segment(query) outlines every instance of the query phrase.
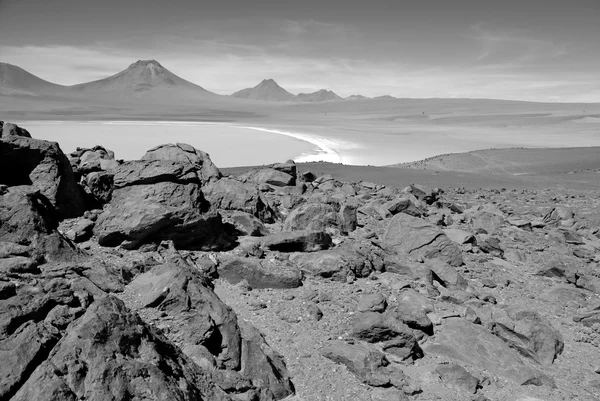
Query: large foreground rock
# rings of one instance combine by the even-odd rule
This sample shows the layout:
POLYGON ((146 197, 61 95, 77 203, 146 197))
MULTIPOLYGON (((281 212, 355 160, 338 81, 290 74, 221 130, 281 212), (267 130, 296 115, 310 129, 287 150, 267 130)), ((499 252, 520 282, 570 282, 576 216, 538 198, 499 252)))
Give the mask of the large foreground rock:
POLYGON ((430 259, 436 258, 446 262, 452 266, 459 266, 463 264, 461 252, 457 245, 446 236, 443 231, 421 219, 402 213, 394 216, 390 221, 384 235, 384 242, 391 248, 400 253, 407 254, 414 257, 420 257, 430 259))
POLYGON ((426 354, 441 355, 462 363, 472 365, 487 370, 494 375, 502 377, 521 385, 539 385, 546 384, 554 387, 554 381, 548 376, 524 362, 516 351, 512 349, 503 341, 488 331, 483 326, 473 324, 462 318, 449 318, 443 320, 443 325, 436 328, 435 339, 422 346, 426 354))
POLYGON ((214 211, 209 211, 209 206, 203 196, 201 189, 200 172, 195 164, 183 164, 171 161, 153 160, 149 161, 134 161, 123 163, 116 171, 114 179, 115 188, 111 201, 99 218, 95 229, 101 246, 116 246, 126 241, 128 248, 135 248, 144 243, 172 240, 178 248, 207 250, 223 248, 229 246, 229 239, 226 233, 219 214, 214 211))
POLYGON ((5 123, 0 140, 0 183, 8 186, 33 185, 45 196, 56 209, 60 218, 76 217, 84 213, 84 204, 83 199, 75 180, 69 161, 56 142, 45 141, 31 138, 27 132, 11 124, 5 123))
POLYGON ((123 302, 112 297, 105 297, 95 302, 59 342, 44 362, 39 365, 12 399, 17 400, 99 400, 148 399, 195 400, 199 399, 226 400, 226 394, 210 381, 210 374, 204 371, 153 329, 148 326, 136 315, 127 310, 123 302))
POLYGON ((236 314, 216 296, 210 285, 200 273, 192 268, 176 252, 166 257, 170 263, 157 266, 139 276, 127 287, 141 298, 140 309, 152 308, 169 318, 178 329, 176 339, 184 352, 198 365, 213 371, 212 378, 225 392, 238 395, 242 399, 255 399, 264 400, 281 399, 293 392, 293 387, 281 356, 271 349, 257 330, 249 324, 238 323, 236 314))

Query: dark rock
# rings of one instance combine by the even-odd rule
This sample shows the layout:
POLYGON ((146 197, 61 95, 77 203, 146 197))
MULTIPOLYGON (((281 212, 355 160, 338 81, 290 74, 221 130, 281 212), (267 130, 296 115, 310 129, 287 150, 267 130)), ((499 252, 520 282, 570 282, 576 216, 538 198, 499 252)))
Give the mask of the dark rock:
POLYGON ((442 319, 443 324, 436 327, 436 334, 434 339, 424 344, 423 348, 426 354, 445 356, 455 361, 485 369, 491 373, 507 379, 521 385, 539 385, 546 384, 552 387, 555 386, 553 379, 525 363, 516 351, 512 349, 503 341, 480 325, 476 325, 457 317, 442 319))
POLYGON ((232 284, 236 284, 245 279, 252 288, 260 289, 267 288, 295 288, 302 285, 302 274, 298 269, 292 266, 282 263, 264 261, 248 258, 237 258, 222 263, 218 268, 219 276, 232 284))
POLYGON ((27 130, 20 127, 14 124, 7 122, 0 121, 0 138, 7 138, 13 136, 31 138, 30 134, 27 130))
POLYGON ((350 247, 343 246, 335 249, 320 251, 308 254, 304 253, 292 254, 290 260, 298 266, 306 276, 329 278, 336 281, 346 281, 348 276, 359 277, 366 277, 372 272, 373 268, 368 260, 354 249, 350 247))
POLYGON ((324 230, 330 227, 336 228, 345 234, 356 229, 356 209, 348 204, 342 206, 335 204, 309 203, 301 205, 292 211, 287 217, 284 223, 283 231, 304 230, 324 230))
POLYGON ((457 245, 453 242, 438 228, 429 224, 423 220, 401 213, 393 217, 388 225, 384 235, 384 242, 397 252, 406 254, 416 257, 422 257, 430 259, 437 258, 442 260, 453 266, 459 266, 463 264, 461 252, 457 245))
POLYGON ((432 259, 427 261, 427 265, 431 270, 433 274, 433 279, 437 281, 449 290, 465 290, 468 288, 468 284, 464 277, 451 266, 443 261, 438 259, 432 259))
POLYGON ((56 346, 45 361, 39 365, 15 395, 13 400, 54 400, 58 399, 75 400, 85 399, 89 400, 139 398, 192 400, 196 399, 227 400, 225 393, 210 380, 210 374, 202 370, 180 351, 143 322, 138 316, 128 311, 121 301, 111 297, 105 297, 93 303, 77 323, 71 327, 67 334, 56 346), (85 383, 95 383, 91 387, 85 383))
MULTIPOLYGON (((10 135, 0 137, 0 184, 4 184, 9 186, 32 185, 38 189, 50 202, 57 210, 58 217, 62 219, 81 215, 84 211, 83 199, 77 186, 69 161, 63 153, 57 143, 34 139, 26 136, 10 135)), ((4 124, 3 132, 7 130, 13 132, 21 130, 17 127, 10 128, 10 124, 4 124)))
POLYGON ((423 356, 422 352, 411 329, 402 321, 398 313, 388 311, 383 313, 369 312, 358 313, 352 321, 350 335, 355 338, 371 343, 381 343, 384 350, 404 360, 409 358, 416 359, 423 356))
POLYGON ((397 365, 390 363, 384 354, 367 345, 357 344, 349 344, 345 342, 337 340, 333 340, 328 342, 320 351, 321 355, 337 363, 345 365, 359 380, 368 385, 378 387, 386 387, 393 386, 401 389, 408 384, 406 377, 402 371, 397 365))
POLYGON ((501 323, 494 324, 492 331, 512 348, 516 350, 522 355, 537 362, 542 365, 546 366, 551 365, 554 361, 564 350, 564 342, 561 334, 547 321, 540 316, 537 312, 525 310, 518 310, 508 312, 510 317, 514 323, 508 327, 501 323))
POLYGON ((303 231, 282 232, 265 237, 263 244, 264 247, 271 250, 283 252, 314 252, 327 249, 332 245, 331 237, 326 233, 321 231, 301 230, 303 231))
POLYGON ((500 258, 502 258, 504 254, 504 251, 501 246, 500 240, 496 238, 489 235, 481 235, 477 237, 476 244, 482 252, 490 254, 500 258))
POLYGON ((388 211, 391 215, 395 215, 399 213, 404 213, 416 217, 420 217, 424 214, 420 209, 416 207, 412 201, 408 198, 399 198, 388 202, 383 205, 383 208, 388 211))
POLYGON ((226 210, 235 210, 245 212, 253 215, 266 223, 274 223, 277 214, 263 197, 255 185, 238 181, 230 178, 222 178, 216 182, 202 188, 202 190, 207 199, 213 207, 226 210))
POLYGON ((443 382, 448 386, 456 389, 460 391, 464 391, 472 394, 476 394, 479 384, 479 380, 468 372, 465 368, 455 363, 451 363, 449 364, 441 364, 436 367, 435 371, 440 377, 443 382))
POLYGON ((112 195, 114 183, 114 174, 106 172, 101 171, 97 172, 92 172, 86 175, 81 181, 81 185, 86 196, 86 202, 88 209, 100 208, 110 201, 112 195))
POLYGON ((141 160, 152 160, 169 161, 179 163, 195 170, 197 178, 202 185, 215 181, 222 177, 222 174, 212 161, 207 153, 200 150, 196 149, 190 145, 182 143, 168 144, 161 145, 147 151, 141 160))
POLYGON ((361 296, 358 301, 358 312, 384 312, 387 306, 387 302, 386 297, 379 293, 373 293, 371 294, 366 294, 361 296))
POLYGON ((232 215, 231 219, 236 227, 236 229, 242 233, 242 235, 255 236, 264 236, 269 235, 269 231, 259 219, 252 215, 248 213, 242 212, 237 212, 232 215))
POLYGON ((258 185, 263 184, 271 185, 277 187, 294 186, 296 182, 296 178, 288 173, 271 168, 260 169, 251 171, 240 176, 239 179, 245 182, 251 182, 258 185))
POLYGON ((116 246, 127 240, 129 248, 136 248, 145 243, 172 240, 179 249, 201 249, 206 250, 227 248, 231 243, 231 239, 225 229, 219 214, 213 211, 208 211, 208 206, 200 189, 198 172, 193 165, 182 165, 177 162, 154 160, 127 162, 117 168, 115 175, 115 188, 111 201, 99 217, 95 229, 100 246, 116 246))

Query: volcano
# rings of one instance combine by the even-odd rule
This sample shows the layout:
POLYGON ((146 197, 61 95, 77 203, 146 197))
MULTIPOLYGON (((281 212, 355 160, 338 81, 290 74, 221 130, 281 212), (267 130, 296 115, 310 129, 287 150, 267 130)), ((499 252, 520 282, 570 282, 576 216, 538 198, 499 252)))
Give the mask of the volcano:
POLYGON ((0 94, 5 95, 22 95, 37 96, 50 93, 64 92, 67 88, 63 86, 51 83, 40 78, 17 66, 6 63, 0 63, 0 94))
POLYGON ((280 86, 272 79, 265 79, 255 87, 243 89, 230 95, 239 98, 248 99, 270 101, 291 101, 295 100, 295 96, 280 86))
POLYGON ((210 95, 219 96, 204 89, 200 86, 179 77, 164 67, 158 62, 154 60, 140 60, 130 65, 127 69, 116 74, 106 78, 95 81, 80 84, 70 87, 72 91, 85 94, 102 93, 125 96, 129 95, 138 97, 151 93, 168 94, 169 92, 173 95, 182 94, 190 94, 204 96, 210 95))

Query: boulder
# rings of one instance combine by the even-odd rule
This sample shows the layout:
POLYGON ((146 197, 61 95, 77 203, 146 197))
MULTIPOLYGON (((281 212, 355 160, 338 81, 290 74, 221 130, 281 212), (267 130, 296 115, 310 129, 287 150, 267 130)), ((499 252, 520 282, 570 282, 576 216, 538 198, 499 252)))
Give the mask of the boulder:
POLYGON ((393 386, 400 389, 408 385, 407 378, 399 367, 388 360, 384 354, 369 346, 361 344, 351 344, 338 340, 331 340, 320 351, 321 355, 337 363, 343 364, 360 380, 364 383, 370 386, 381 387, 388 387, 393 386))
POLYGON ((447 364, 439 364, 434 371, 439 375, 441 380, 449 387, 472 394, 476 394, 479 384, 479 380, 468 372, 465 368, 455 363, 451 363, 447 364))
POLYGON ((516 350, 522 355, 542 365, 546 366, 551 365, 554 361, 564 350, 564 343, 562 335, 545 319, 542 318, 537 312, 526 310, 512 310, 507 313, 512 320, 512 324, 508 326, 500 322, 493 324, 492 332, 504 341, 512 348, 516 350))
POLYGON ((387 306, 387 298, 378 292, 376 293, 366 294, 359 297, 358 302, 358 312, 384 312, 387 306))
POLYGON ((456 362, 475 366, 479 368, 488 370, 491 374, 499 376, 521 385, 541 385, 546 384, 552 387, 555 386, 553 379, 534 368, 524 362, 516 351, 512 349, 503 341, 480 325, 473 324, 462 318, 452 317, 443 319, 441 326, 436 326, 436 334, 432 341, 428 342, 422 346, 426 354, 443 356, 451 359, 456 362))
POLYGON ((410 358, 415 359, 422 357, 423 354, 412 331, 407 325, 403 323, 399 314, 393 311, 387 311, 383 313, 369 312, 360 313, 352 320, 350 334, 354 338, 371 343, 381 343, 383 349, 387 352, 403 360, 410 358))
POLYGON ((128 248, 136 248, 145 243, 172 240, 179 249, 201 249, 206 250, 227 248, 231 242, 218 213, 211 211, 201 191, 199 173, 195 165, 184 165, 178 162, 157 160, 124 162, 116 171, 114 180, 115 188, 111 201, 99 217, 95 229, 99 244, 103 246, 116 246, 126 241, 128 248))
POLYGON ((501 246, 500 241, 498 238, 488 235, 478 235, 476 240, 476 244, 482 252, 496 256, 494 257, 502 258, 504 254, 504 250, 501 246))
POLYGON ((330 235, 322 231, 306 230, 301 231, 283 232, 266 236, 263 242, 263 246, 270 250, 284 252, 314 252, 327 249, 333 244, 330 235))
POLYGON ((215 181, 222 177, 220 170, 214 164, 210 158, 209 154, 200 150, 196 149, 190 145, 182 143, 168 144, 161 145, 147 151, 141 160, 155 160, 176 162, 186 166, 191 167, 195 170, 197 178, 202 185, 215 181))
MULTIPOLYGON (((55 209, 45 196, 37 189, 32 186, 10 187, 6 193, 0 195, 0 242, 6 242, 21 245, 19 253, 26 253, 22 247, 27 247, 27 255, 35 260, 48 261, 64 261, 73 260, 80 255, 77 251, 57 230, 59 218, 55 209)), ((15 250, 13 245, 11 252, 15 250)))
POLYGON ((248 213, 242 212, 235 212, 231 217, 231 219, 234 224, 236 228, 242 235, 253 236, 265 236, 269 234, 268 230, 262 222, 256 217, 248 213))
POLYGON ((483 230, 489 234, 493 234, 498 233, 505 222, 504 218, 500 215, 492 212, 486 211, 480 211, 471 216, 471 223, 474 230, 483 230))
POLYGON ((251 182, 258 185, 263 184, 271 185, 277 187, 294 186, 296 182, 296 178, 288 173, 272 168, 263 168, 247 172, 239 177, 239 179, 245 182, 251 182))
POLYGON ((80 180, 80 184, 85 194, 85 198, 87 207, 89 209, 101 208, 105 204, 109 202, 112 196, 114 181, 114 174, 102 171, 96 171, 88 174, 80 180))
POLYGON ((92 172, 105 171, 111 172, 118 167, 118 163, 113 152, 101 146, 95 146, 92 148, 79 148, 68 156, 69 159, 74 172, 76 176, 83 176, 92 172))
POLYGON ((390 221, 386 229, 383 240, 389 247, 397 252, 409 255, 413 257, 421 257, 429 259, 437 258, 448 263, 453 266, 459 266, 463 264, 461 252, 457 245, 446 236, 443 231, 421 219, 401 213, 393 217, 390 221))
POLYGON ((416 217, 420 217, 423 215, 423 211, 422 211, 417 207, 414 204, 410 199, 406 197, 401 197, 403 198, 398 198, 385 203, 382 207, 386 210, 392 215, 395 215, 399 213, 404 213, 416 217))
POLYGON ((232 284, 236 284, 244 280, 253 288, 259 289, 268 288, 275 288, 279 289, 288 288, 295 288, 302 285, 302 274, 298 269, 293 266, 279 262, 273 262, 265 261, 249 258, 237 258, 223 262, 219 265, 218 270, 219 276, 232 284))
POLYGON ((210 380, 210 374, 196 365, 177 348, 168 342, 154 329, 147 325, 136 315, 127 310, 122 301, 112 297, 104 297, 92 304, 85 313, 54 348, 46 360, 35 369, 14 395, 13 400, 71 400, 142 399, 146 398, 192 400, 197 399, 228 400, 227 394, 210 380))
POLYGON ((18 137, 22 137, 31 138, 30 134, 27 130, 20 127, 14 124, 7 122, 0 121, 0 138, 18 137))
POLYGON ((182 349, 198 366, 205 366, 214 371, 213 378, 218 385, 228 393, 242 395, 248 399, 270 400, 283 398, 294 391, 282 357, 270 348, 259 333, 250 325, 240 325, 234 312, 218 298, 212 289, 208 280, 192 267, 174 250, 170 249, 163 257, 167 262, 137 276, 129 285, 129 290, 141 297, 141 308, 153 308, 167 316, 178 329, 176 338, 182 349))
POLYGON ((277 217, 276 213, 260 193, 256 185, 249 183, 243 183, 237 180, 229 178, 223 178, 202 188, 203 193, 212 206, 219 209, 242 211, 253 215, 266 223, 273 223, 277 217))
POLYGON ((335 249, 319 251, 311 253, 295 253, 290 256, 290 261, 296 264, 305 275, 308 276, 327 278, 337 281, 345 281, 348 276, 355 277, 366 277, 372 272, 373 268, 372 264, 368 261, 364 255, 358 252, 353 247, 343 246, 335 249))
POLYGON ((336 203, 327 204, 323 203, 306 203, 300 205, 290 212, 285 221, 283 227, 284 231, 303 230, 303 229, 316 230, 324 230, 328 228, 337 228, 341 233, 346 234, 355 230, 357 226, 356 208, 354 206, 347 204, 340 205, 336 203))
POLYGON ((26 135, 14 134, 4 135, 5 131, 22 133, 21 129, 15 126, 11 128, 11 124, 4 124, 3 135, 0 139, 0 183, 8 186, 33 185, 44 195, 57 210, 57 215, 60 219, 79 216, 84 213, 84 204, 82 196, 76 183, 70 163, 56 142, 52 142, 34 139, 26 135))

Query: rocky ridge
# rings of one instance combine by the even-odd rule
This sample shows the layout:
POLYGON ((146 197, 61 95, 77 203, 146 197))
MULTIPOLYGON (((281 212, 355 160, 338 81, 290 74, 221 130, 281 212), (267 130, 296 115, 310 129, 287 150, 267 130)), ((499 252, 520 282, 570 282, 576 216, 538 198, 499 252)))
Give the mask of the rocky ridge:
POLYGON ((293 161, 267 166, 238 175, 224 176, 205 153, 185 144, 167 144, 151 150, 139 161, 117 161, 112 152, 99 146, 64 156, 57 144, 33 139, 15 125, 1 124, 0 150, 19 180, 0 174, 0 350, 6 362, 0 368, 0 399, 74 400, 78 399, 369 400, 435 399, 520 400, 596 399, 600 394, 599 367, 592 362, 600 355, 600 309, 598 305, 600 246, 599 194, 557 196, 550 191, 471 190, 460 188, 433 189, 411 184, 399 189, 370 182, 342 183, 330 176, 299 171, 293 161), (66 188, 80 208, 69 207, 58 193, 47 188, 66 188), (43 181, 31 171, 53 171, 43 181))

